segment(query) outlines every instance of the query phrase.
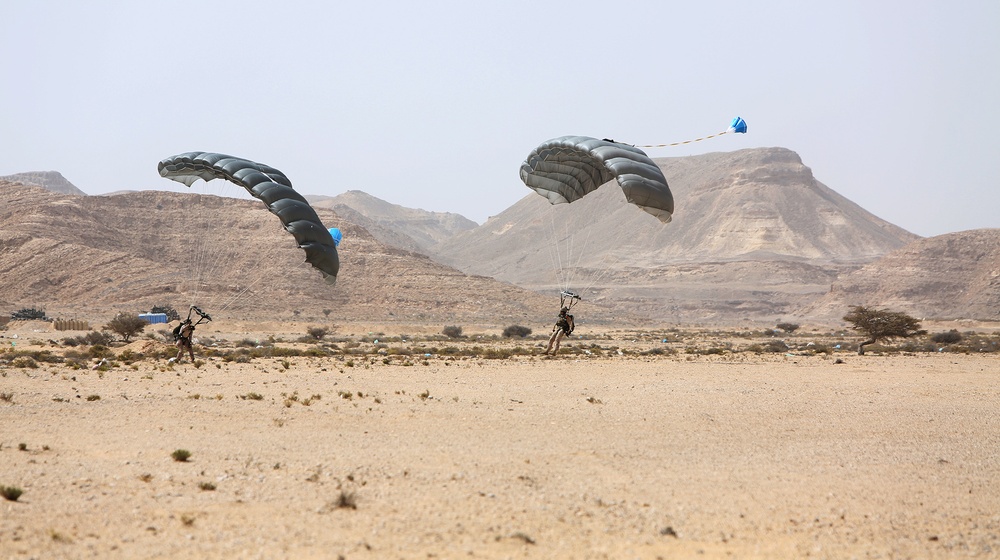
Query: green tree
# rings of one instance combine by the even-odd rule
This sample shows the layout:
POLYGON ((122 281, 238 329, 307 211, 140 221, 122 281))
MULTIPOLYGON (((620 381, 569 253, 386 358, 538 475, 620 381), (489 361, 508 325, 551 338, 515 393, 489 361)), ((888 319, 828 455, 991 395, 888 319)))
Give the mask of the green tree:
POLYGON ((131 337, 143 331, 145 327, 148 323, 136 315, 125 312, 121 312, 113 318, 104 328, 119 335, 123 338, 124 342, 128 342, 131 337))
POLYGON ((853 326, 851 327, 865 335, 867 339, 860 343, 858 349, 858 355, 864 355, 864 346, 881 341, 887 341, 894 338, 907 338, 927 333, 919 327, 921 326, 918 320, 904 313, 878 309, 864 306, 852 306, 850 312, 842 318, 853 326))

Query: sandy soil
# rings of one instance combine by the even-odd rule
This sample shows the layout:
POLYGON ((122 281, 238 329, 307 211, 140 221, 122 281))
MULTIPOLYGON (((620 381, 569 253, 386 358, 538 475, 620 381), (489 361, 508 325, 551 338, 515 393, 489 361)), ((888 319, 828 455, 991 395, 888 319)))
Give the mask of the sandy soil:
POLYGON ((410 366, 324 358, 259 359, 242 365, 209 358, 201 367, 147 361, 102 372, 43 363, 37 368, 0 367, 0 484, 24 490, 18 501, 0 500, 0 558, 804 558, 933 558, 1000 557, 1000 356, 932 354, 860 357, 846 352, 829 356, 769 355, 539 358, 523 356, 504 360, 426 358, 410 366), (171 458, 178 448, 192 453, 185 463, 171 458))

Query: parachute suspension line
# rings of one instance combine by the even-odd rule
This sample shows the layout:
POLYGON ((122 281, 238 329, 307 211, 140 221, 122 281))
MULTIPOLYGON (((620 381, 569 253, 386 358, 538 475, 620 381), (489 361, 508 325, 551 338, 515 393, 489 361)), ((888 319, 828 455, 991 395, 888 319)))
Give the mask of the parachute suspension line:
MULTIPOLYGON (((623 260, 621 255, 625 253, 623 243, 629 238, 629 234, 623 229, 618 229, 616 235, 610 238, 610 246, 619 248, 616 250, 604 250, 604 255, 599 262, 592 264, 593 271, 585 275, 586 284, 580 286, 575 286, 575 293, 592 296, 596 287, 607 279, 617 270, 616 265, 623 260)), ((588 235, 588 241, 586 246, 590 246, 590 241, 588 235)), ((581 253, 580 257, 582 261, 583 256, 581 253)))
POLYGON ((732 132, 731 130, 727 130, 715 134, 699 138, 666 144, 646 145, 637 145, 634 147, 647 148, 653 148, 670 147, 694 143, 718 137, 732 132))
POLYGON ((561 294, 570 293, 578 296, 592 296, 595 288, 619 269, 614 266, 623 261, 624 243, 629 240, 630 234, 623 228, 617 228, 614 235, 602 238, 606 246, 602 248, 604 254, 598 262, 585 263, 586 256, 592 254, 589 249, 595 241, 593 237, 595 229, 586 227, 586 224, 573 223, 563 218, 562 213, 570 211, 568 205, 555 205, 549 212, 549 227, 551 243, 548 248, 551 264, 555 270, 557 284, 561 294), (587 231, 585 235, 580 233, 581 228, 587 231), (560 226, 555 226, 558 219, 560 226))
MULTIPOLYGON (((250 280, 250 282, 236 293, 230 296, 218 307, 218 311, 225 311, 229 309, 237 303, 244 299, 247 293, 251 292, 264 278, 264 274, 259 274, 250 280)), ((303 261, 297 266, 300 268, 305 266, 309 263, 303 261)), ((259 296, 254 296, 255 301, 262 298, 259 296)))
MULTIPOLYGON (((569 290, 577 279, 578 274, 577 270, 584 256, 583 252, 577 247, 586 248, 588 243, 578 244, 575 232, 578 228, 577 224, 571 223, 560 214, 568 212, 568 208, 562 205, 558 205, 549 212, 550 243, 548 248, 551 262, 556 272, 557 285, 561 291, 569 290), (555 225, 558 219, 559 226, 555 225)), ((593 231, 587 227, 588 240, 593 231)))
POLYGON ((262 277, 258 277, 250 282, 250 283, 236 293, 232 295, 222 304, 218 307, 218 311, 226 311, 255 287, 257 283, 259 283, 262 277))
MULTIPOLYGON (((256 276, 240 275, 249 284, 243 288, 237 287, 237 293, 231 294, 209 289, 212 282, 219 277, 221 271, 242 270, 241 257, 252 251, 251 245, 244 243, 226 246, 220 245, 221 240, 210 222, 193 223, 188 235, 191 239, 190 261, 188 267, 189 277, 184 279, 184 283, 192 286, 190 293, 194 304, 216 312, 229 309, 243 298, 264 278, 263 273, 257 272, 256 276)), ((206 182, 198 181, 191 188, 192 194, 201 203, 195 203, 203 209, 210 209, 212 199, 248 199, 244 188, 229 182, 221 181, 206 182)))
MULTIPOLYGON (((575 283, 581 272, 583 260, 586 252, 583 248, 590 247, 591 239, 594 229, 595 228, 585 227, 586 232, 586 236, 580 250, 574 252, 569 256, 575 256, 575 261, 569 264, 569 270, 572 275, 569 279, 575 283)), ((570 240, 571 247, 576 245, 576 235, 575 231, 579 231, 579 229, 571 230, 572 224, 567 224, 568 235, 570 240)), ((564 288, 565 290, 574 286, 567 284, 564 288)))
POLYGON ((731 122, 727 130, 711 135, 695 139, 666 144, 646 145, 640 145, 634 146, 641 148, 654 148, 669 147, 683 145, 718 137, 730 133, 746 133, 748 128, 747 123, 740 117, 735 117, 731 122))
POLYGON ((556 277, 557 285, 562 289, 568 288, 565 269, 563 265, 559 241, 560 237, 556 229, 556 225, 555 212, 548 212, 549 217, 550 241, 547 247, 550 261, 556 272, 556 277))

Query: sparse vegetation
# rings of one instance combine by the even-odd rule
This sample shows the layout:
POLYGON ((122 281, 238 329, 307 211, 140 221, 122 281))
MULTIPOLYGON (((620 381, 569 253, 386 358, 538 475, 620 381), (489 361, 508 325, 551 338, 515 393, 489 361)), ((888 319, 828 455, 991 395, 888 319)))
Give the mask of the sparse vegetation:
POLYGON ((442 334, 450 338, 458 338, 462 337, 463 333, 463 328, 460 326, 445 326, 442 331, 442 334))
POLYGON ((931 336, 931 341, 940 344, 955 344, 964 340, 962 335, 957 329, 952 329, 946 332, 936 333, 931 336))
POLYGON ((341 491, 334 504, 337 509, 348 509, 357 510, 357 500, 354 492, 341 491))
POLYGON ((0 496, 7 500, 12 502, 17 501, 23 492, 21 488, 12 486, 0 486, 0 496))
POLYGON ((329 332, 328 328, 322 327, 311 327, 307 329, 307 334, 311 337, 316 340, 322 340, 329 332))
POLYGON ((907 338, 927 333, 920 328, 920 321, 904 313, 878 309, 864 306, 852 306, 850 312, 842 319, 851 324, 853 329, 858 330, 868 338, 858 345, 858 355, 864 355, 864 346, 897 338, 907 338))
POLYGON ((510 325, 504 329, 502 336, 506 338, 510 338, 517 337, 523 338, 528 336, 532 333, 532 329, 524 326, 518 325, 510 325))
POLYGON ((119 312, 104 328, 122 337, 123 341, 127 343, 131 337, 136 335, 142 332, 148 323, 134 314, 123 312, 119 312))
POLYGON ((174 461, 181 462, 187 462, 192 455, 190 451, 183 449, 176 449, 171 455, 174 461))
POLYGON ((16 368, 29 368, 33 369, 38 368, 38 363, 34 359, 29 356, 21 356, 14 359, 11 363, 12 366, 16 368))
POLYGON ((799 329, 800 325, 794 323, 784 322, 776 324, 776 328, 790 334, 799 329))

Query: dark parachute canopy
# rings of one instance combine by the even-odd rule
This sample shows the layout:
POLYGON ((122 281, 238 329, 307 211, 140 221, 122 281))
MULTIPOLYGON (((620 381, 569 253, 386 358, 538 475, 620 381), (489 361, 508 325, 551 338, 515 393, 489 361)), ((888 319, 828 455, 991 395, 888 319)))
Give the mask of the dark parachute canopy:
POLYGON ((657 166, 641 149, 625 144, 583 136, 563 136, 543 143, 531 152, 520 167, 520 178, 527 186, 548 199, 551 204, 571 203, 592 192, 612 179, 616 179, 629 202, 658 218, 663 223, 670 222, 674 208, 673 198, 663 174, 657 166))
POLYGON ((160 176, 185 184, 188 188, 199 179, 206 181, 221 179, 237 184, 264 203, 272 213, 278 216, 286 231, 292 234, 306 254, 306 261, 322 273, 327 283, 334 284, 339 270, 339 258, 334 240, 327 228, 323 225, 315 211, 300 194, 293 189, 289 180, 282 172, 269 166, 244 159, 217 153, 201 152, 187 152, 163 160, 157 165, 160 176))

